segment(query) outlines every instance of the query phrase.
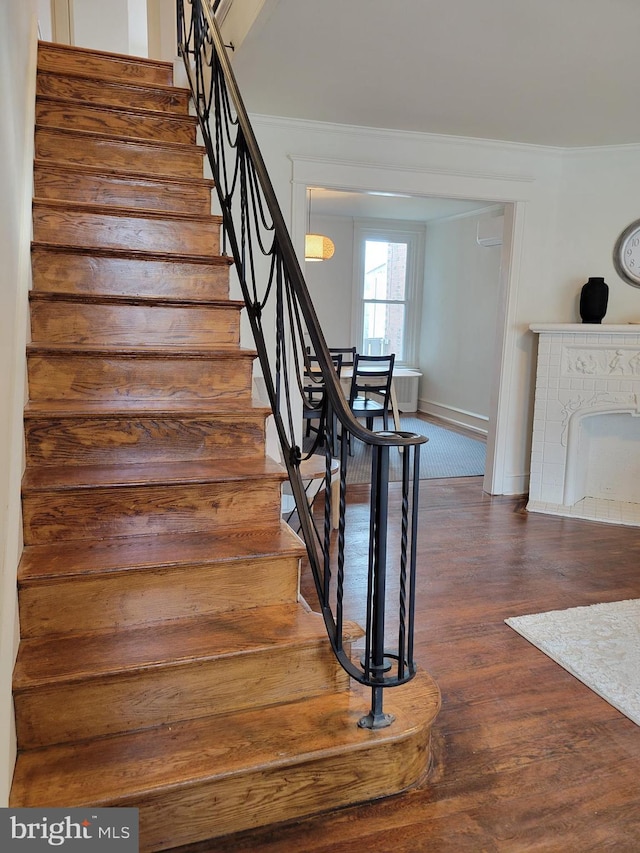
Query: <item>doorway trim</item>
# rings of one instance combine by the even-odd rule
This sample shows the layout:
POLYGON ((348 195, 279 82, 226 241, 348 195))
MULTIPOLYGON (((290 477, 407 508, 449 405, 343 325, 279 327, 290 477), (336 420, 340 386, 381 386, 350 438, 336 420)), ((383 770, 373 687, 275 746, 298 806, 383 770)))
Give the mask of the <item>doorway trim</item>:
POLYGON ((501 262, 500 303, 502 312, 498 322, 499 331, 492 380, 486 465, 483 487, 486 492, 493 494, 509 494, 513 492, 512 481, 506 470, 509 439, 509 403, 515 378, 512 366, 514 362, 517 340, 516 318, 517 290, 523 249, 525 212, 535 179, 531 177, 467 173, 439 170, 414 169, 386 164, 373 164, 290 155, 292 166, 292 204, 291 229, 292 239, 302 266, 307 210, 307 186, 358 192, 374 191, 456 199, 470 199, 505 205, 505 220, 501 262))

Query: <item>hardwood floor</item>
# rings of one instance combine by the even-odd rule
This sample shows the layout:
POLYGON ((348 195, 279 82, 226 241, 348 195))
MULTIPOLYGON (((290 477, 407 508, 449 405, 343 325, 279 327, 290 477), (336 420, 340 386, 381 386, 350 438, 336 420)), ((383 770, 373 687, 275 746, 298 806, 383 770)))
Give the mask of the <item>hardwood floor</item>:
MULTIPOLYGON (((519 853, 526 850, 559 853, 612 850, 634 853, 640 849, 640 804, 638 794, 640 763, 640 729, 503 623, 507 616, 640 597, 640 530, 525 512, 523 497, 492 497, 481 492, 482 477, 421 482, 421 535, 418 565, 419 602, 416 661, 434 676, 442 692, 443 704, 434 728, 436 758, 428 778, 418 787, 395 797, 331 813, 305 821, 183 848, 191 853, 246 851, 253 853, 466 853, 519 853)), ((352 486, 348 511, 352 521, 362 515, 368 487, 352 486)), ((309 580, 303 579, 303 591, 313 603, 309 580)))

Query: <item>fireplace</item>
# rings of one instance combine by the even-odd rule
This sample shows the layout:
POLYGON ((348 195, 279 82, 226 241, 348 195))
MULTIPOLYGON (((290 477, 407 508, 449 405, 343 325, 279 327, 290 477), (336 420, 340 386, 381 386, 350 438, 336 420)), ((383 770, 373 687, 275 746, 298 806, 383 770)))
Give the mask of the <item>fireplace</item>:
POLYGON ((622 524, 640 526, 640 325, 533 324, 530 328, 540 336, 539 341, 528 510, 622 524))

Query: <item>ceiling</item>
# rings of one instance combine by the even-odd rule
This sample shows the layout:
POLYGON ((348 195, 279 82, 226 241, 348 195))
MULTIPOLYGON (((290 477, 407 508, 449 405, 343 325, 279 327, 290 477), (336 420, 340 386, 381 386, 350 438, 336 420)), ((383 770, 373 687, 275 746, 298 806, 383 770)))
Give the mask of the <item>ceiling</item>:
POLYGON ((385 193, 344 191, 317 187, 310 190, 312 226, 315 217, 323 215, 340 216, 350 218, 400 220, 415 222, 427 222, 477 211, 498 208, 484 201, 398 195, 385 193))
POLYGON ((640 143, 639 83, 640 0, 394 0, 263 0, 256 21, 233 55, 234 68, 249 112, 327 122, 501 140, 549 146, 574 147, 640 143))

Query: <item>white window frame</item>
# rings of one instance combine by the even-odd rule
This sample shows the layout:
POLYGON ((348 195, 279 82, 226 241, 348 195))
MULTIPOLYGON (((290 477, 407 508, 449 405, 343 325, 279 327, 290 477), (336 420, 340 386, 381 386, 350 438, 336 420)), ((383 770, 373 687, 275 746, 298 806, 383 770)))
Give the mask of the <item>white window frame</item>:
POLYGON ((404 358, 396 362, 398 366, 415 367, 418 363, 418 348, 421 319, 422 296, 424 281, 426 228, 425 223, 390 220, 356 219, 354 223, 354 261, 352 295, 352 338, 359 352, 363 341, 364 309, 364 276, 365 244, 367 240, 376 240, 392 242, 403 242, 407 244, 406 291, 405 296, 404 358))

